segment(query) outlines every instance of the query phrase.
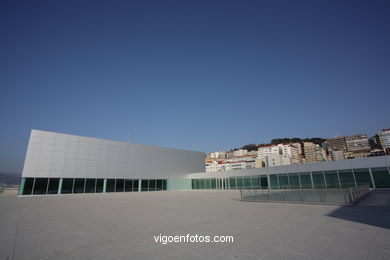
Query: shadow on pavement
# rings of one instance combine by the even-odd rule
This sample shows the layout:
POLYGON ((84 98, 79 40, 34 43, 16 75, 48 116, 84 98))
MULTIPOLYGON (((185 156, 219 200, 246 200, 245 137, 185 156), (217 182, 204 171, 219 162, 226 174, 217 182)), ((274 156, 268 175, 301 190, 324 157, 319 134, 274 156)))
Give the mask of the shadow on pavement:
POLYGON ((338 218, 342 219, 361 223, 380 227, 390 229, 390 189, 376 189, 372 190, 368 196, 354 207, 341 207, 328 214, 329 217, 338 218))

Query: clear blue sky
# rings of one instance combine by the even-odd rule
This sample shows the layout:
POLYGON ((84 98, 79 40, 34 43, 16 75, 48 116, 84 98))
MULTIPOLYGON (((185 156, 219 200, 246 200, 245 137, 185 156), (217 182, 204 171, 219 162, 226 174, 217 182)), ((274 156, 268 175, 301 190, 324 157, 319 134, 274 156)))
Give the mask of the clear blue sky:
POLYGON ((129 138, 132 142, 208 152, 238 147, 250 143, 267 143, 273 138, 288 137, 329 137, 361 133, 372 135, 382 128, 390 128, 389 102, 390 98, 390 1, 341 1, 238 1, 52 1, 4 1, 0 1, 0 171, 21 172, 30 130, 37 129, 125 141, 129 138))

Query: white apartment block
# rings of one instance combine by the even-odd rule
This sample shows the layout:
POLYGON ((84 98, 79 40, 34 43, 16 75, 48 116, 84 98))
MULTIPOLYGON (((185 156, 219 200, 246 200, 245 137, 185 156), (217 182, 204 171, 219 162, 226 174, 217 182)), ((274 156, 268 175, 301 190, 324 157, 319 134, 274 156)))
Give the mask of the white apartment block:
POLYGON ((344 152, 340 150, 334 150, 336 151, 331 151, 330 153, 332 161, 344 160, 345 158, 344 152))
POLYGON ((382 129, 378 134, 379 138, 382 148, 386 150, 386 149, 390 149, 390 129, 382 129))
POLYGON ((226 158, 226 152, 222 151, 216 151, 218 152, 213 152, 209 154, 208 153, 208 158, 212 159, 216 159, 220 158, 221 159, 226 158))
POLYGON ((286 154, 279 154, 276 153, 272 154, 267 154, 264 159, 264 160, 266 167, 271 167, 275 166, 288 165, 292 164, 290 156, 286 154))
POLYGON ((206 172, 223 172, 225 171, 236 170, 251 169, 256 167, 255 161, 254 160, 250 161, 240 160, 242 161, 230 160, 228 161, 214 161, 207 163, 206 164, 206 172))
POLYGON ((273 144, 269 145, 265 145, 258 148, 258 155, 259 159, 260 159, 264 160, 267 155, 270 154, 280 154, 280 150, 279 145, 273 144))
POLYGON ((292 143, 290 144, 285 144, 281 146, 283 156, 284 155, 288 155, 291 159, 291 164, 298 164, 302 163, 302 160, 300 158, 300 146, 302 146, 298 143, 292 143))
MULTIPOLYGON (((284 155, 288 156, 290 159, 290 163, 288 164, 297 164, 302 163, 302 161, 300 157, 300 144, 298 143, 290 143, 288 144, 280 144, 274 145, 272 144, 259 147, 258 152, 258 158, 264 161, 265 162, 266 157, 271 154, 275 154, 284 155)), ((282 164, 280 165, 284 165, 286 164, 282 164)))
POLYGON ((249 153, 247 152, 249 151, 242 149, 238 149, 240 150, 234 151, 233 152, 234 157, 241 157, 249 153))

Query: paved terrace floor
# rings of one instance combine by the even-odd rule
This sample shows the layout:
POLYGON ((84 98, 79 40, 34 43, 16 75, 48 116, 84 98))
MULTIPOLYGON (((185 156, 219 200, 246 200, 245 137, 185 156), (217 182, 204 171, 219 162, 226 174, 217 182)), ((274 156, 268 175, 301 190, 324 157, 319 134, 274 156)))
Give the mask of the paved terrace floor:
POLYGON ((390 191, 375 192, 358 206, 352 207, 246 202, 238 201, 239 191, 168 191, 162 192, 73 195, 29 197, 19 198, 14 194, 0 194, 0 259, 169 259, 390 259, 390 191), (154 241, 154 236, 159 234, 168 235, 234 235, 234 243, 174 243, 163 245, 154 241))

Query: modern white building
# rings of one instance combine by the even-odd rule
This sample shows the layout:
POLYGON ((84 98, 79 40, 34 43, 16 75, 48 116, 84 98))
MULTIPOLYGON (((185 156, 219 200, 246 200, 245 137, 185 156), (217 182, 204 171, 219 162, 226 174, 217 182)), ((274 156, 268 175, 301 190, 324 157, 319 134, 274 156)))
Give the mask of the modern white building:
POLYGON ((116 141, 36 130, 32 130, 31 133, 22 175, 22 185, 25 195, 32 192, 36 194, 57 193, 77 193, 87 189, 102 192, 120 190, 124 191, 163 190, 173 188, 191 188, 191 183, 187 180, 183 179, 186 174, 205 171, 204 161, 205 153, 198 152, 116 141))
POLYGON ((339 188, 354 187, 358 185, 367 184, 375 188, 390 188, 390 156, 383 156, 305 164, 299 164, 249 169, 245 166, 232 166, 230 171, 211 173, 206 173, 204 166, 205 153, 122 142, 43 131, 33 130, 30 137, 20 187, 20 195, 72 194, 77 193, 135 192, 144 191, 207 189, 239 189, 250 188, 261 189, 265 188, 276 189, 282 188, 297 189, 330 188, 339 188))

